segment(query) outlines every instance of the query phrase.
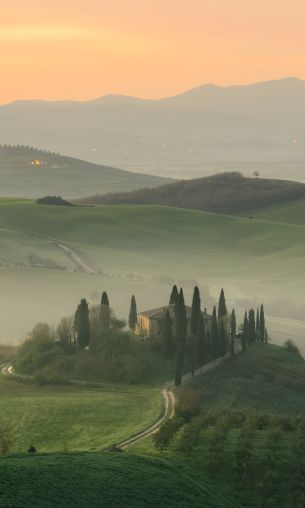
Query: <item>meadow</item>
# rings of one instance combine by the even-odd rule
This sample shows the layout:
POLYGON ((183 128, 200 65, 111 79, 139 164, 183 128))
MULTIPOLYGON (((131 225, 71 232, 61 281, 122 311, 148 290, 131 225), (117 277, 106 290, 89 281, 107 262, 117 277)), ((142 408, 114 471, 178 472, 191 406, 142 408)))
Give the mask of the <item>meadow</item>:
POLYGON ((241 217, 234 217, 196 211, 154 206, 103 206, 90 208, 82 207, 69 208, 37 205, 29 200, 0 199, 1 250, 0 260, 3 264, 0 273, 2 287, 6 288, 0 295, 0 306, 3 310, 0 334, 1 342, 18 342, 37 321, 48 321, 53 325, 64 315, 72 315, 81 297, 86 297, 92 303, 96 303, 102 290, 108 290, 111 304, 119 317, 128 317, 130 295, 135 293, 139 311, 166 303, 171 286, 175 282, 184 286, 188 302, 196 282, 202 288, 203 304, 210 308, 218 296, 221 287, 225 288, 229 307, 234 305, 242 317, 243 309, 264 301, 267 309, 269 332, 276 331, 275 340, 281 342, 291 335, 305 351, 302 341, 304 330, 303 311, 305 300, 303 288, 305 240, 303 226, 241 217), (73 249, 97 274, 81 273, 72 259, 56 246, 48 243, 46 239, 54 239, 73 249), (29 266, 27 257, 30 252, 65 267, 65 271, 29 266), (18 315, 18 321, 13 318, 15 311, 18 315))
POLYGON ((238 505, 232 503, 221 491, 216 492, 208 481, 202 484, 199 477, 187 468, 179 468, 162 461, 130 454, 90 453, 75 454, 44 454, 32 457, 15 455, 0 457, 0 471, 2 486, 0 494, 0 505, 9 508, 29 506, 36 508, 43 506, 47 508, 73 506, 79 508, 98 506, 110 508, 143 508, 167 507, 184 508, 189 505, 195 508, 238 508, 238 505))
POLYGON ((144 429, 157 419, 161 413, 163 401, 160 390, 142 386, 110 385, 104 385, 97 388, 84 388, 69 386, 50 386, 38 387, 40 386, 1 381, 0 386, 0 402, 1 424, 9 427, 10 451, 25 453, 32 443, 39 452, 46 452, 99 451, 144 429))

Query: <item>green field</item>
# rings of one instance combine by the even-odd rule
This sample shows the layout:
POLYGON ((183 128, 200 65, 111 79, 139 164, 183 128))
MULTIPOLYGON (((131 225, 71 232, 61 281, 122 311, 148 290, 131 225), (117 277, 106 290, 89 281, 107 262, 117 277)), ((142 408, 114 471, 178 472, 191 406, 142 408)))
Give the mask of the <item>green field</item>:
POLYGON ((131 293, 137 296, 139 310, 155 307, 167 302, 171 285, 175 282, 184 286, 188 302, 194 285, 198 283, 202 289, 203 303, 210 308, 221 287, 225 287, 229 307, 234 304, 241 316, 244 308, 265 301, 268 317, 269 331, 280 331, 281 336, 273 339, 280 342, 291 336, 298 342, 303 351, 304 317, 305 236, 302 226, 237 217, 224 216, 196 211, 153 206, 106 206, 91 208, 76 207, 70 208, 37 205, 30 201, 2 199, 0 203, 0 240, 1 244, 0 259, 3 265, 0 271, 0 282, 7 290, 0 295, 0 305, 3 310, 0 332, 1 341, 17 342, 38 321, 56 322, 61 316, 73 313, 80 298, 85 295, 92 304, 98 301, 100 292, 105 289, 109 291, 112 306, 119 316, 127 317, 131 293), (97 274, 75 272, 77 266, 62 250, 46 242, 49 238, 56 239, 74 250, 97 274), (30 251, 40 258, 49 259, 64 267, 66 271, 26 266, 30 251), (12 318, 17 308, 18 320, 12 318))
POLYGON ((41 388, 33 386, 10 384, 6 382, 0 382, 0 402, 1 424, 8 425, 12 452, 25 452, 32 442, 39 451, 57 452, 62 451, 97 451, 122 440, 145 428, 158 419, 162 409, 163 400, 159 390, 141 386, 106 385, 102 388, 46 387, 41 388))
POLYGON ((305 225, 305 199, 298 199, 298 200, 271 207, 264 210, 256 210, 250 213, 256 218, 263 220, 290 224, 305 225))
POLYGON ((70 506, 81 508, 97 506, 111 508, 184 508, 188 507, 197 508, 239 508, 229 498, 224 496, 221 491, 213 492, 213 485, 209 481, 201 482, 198 476, 186 468, 178 468, 158 460, 127 454, 89 454, 56 454, 31 457, 17 456, 0 457, 1 492, 0 497, 0 505, 9 508, 27 507, 36 508, 63 508, 70 506))

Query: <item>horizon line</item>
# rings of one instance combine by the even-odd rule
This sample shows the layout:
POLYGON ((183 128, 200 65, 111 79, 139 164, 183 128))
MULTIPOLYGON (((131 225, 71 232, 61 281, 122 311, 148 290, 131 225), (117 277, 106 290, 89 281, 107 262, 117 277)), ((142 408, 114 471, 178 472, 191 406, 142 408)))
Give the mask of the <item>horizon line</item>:
POLYGON ((211 87, 223 89, 252 87, 266 84, 287 81, 297 81, 305 83, 304 79, 294 76, 285 76, 287 77, 282 77, 254 82, 250 82, 246 84, 237 84, 223 85, 210 82, 195 86, 170 95, 153 98, 141 97, 134 95, 130 95, 122 93, 108 93, 94 98, 82 99, 71 99, 67 98, 57 99, 30 99, 24 98, 17 99, 7 102, 0 102, 0 106, 7 106, 19 103, 72 103, 82 104, 100 101, 107 98, 121 98, 146 102, 156 102, 177 97, 202 88, 211 87))

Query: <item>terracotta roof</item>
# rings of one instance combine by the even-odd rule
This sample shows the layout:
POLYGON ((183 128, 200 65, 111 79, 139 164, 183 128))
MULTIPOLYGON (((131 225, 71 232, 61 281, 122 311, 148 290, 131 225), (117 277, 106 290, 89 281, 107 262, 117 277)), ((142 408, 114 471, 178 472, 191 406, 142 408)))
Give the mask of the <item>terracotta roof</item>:
MULTIPOLYGON (((162 319, 168 309, 171 319, 174 319, 175 315, 175 306, 173 305, 167 305, 169 306, 165 306, 150 310, 142 312, 139 313, 139 316, 143 316, 148 318, 151 319, 162 319)), ((186 314, 188 319, 190 319, 192 310, 190 306, 186 306, 186 314)), ((202 312, 204 319, 212 319, 212 316, 205 312, 202 312)))

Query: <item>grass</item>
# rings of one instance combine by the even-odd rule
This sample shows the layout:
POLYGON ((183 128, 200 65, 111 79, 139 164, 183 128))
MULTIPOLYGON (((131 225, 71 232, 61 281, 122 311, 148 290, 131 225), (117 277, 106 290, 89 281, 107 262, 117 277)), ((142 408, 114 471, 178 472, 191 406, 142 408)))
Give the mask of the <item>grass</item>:
POLYGON ((247 409, 252 408, 284 414, 297 415, 305 412, 305 361, 301 356, 293 354, 278 346, 266 345, 257 345, 252 347, 244 354, 238 356, 217 369, 207 372, 203 378, 197 378, 192 381, 192 387, 201 393, 202 407, 206 409, 224 405, 233 409, 247 409))
POLYGON ((114 443, 122 440, 144 429, 157 419, 160 415, 163 401, 159 390, 141 386, 106 385, 102 388, 95 389, 70 387, 40 387, 9 384, 3 381, 0 385, 0 403, 1 423, 10 425, 11 451, 16 452, 25 452, 32 442, 39 451, 93 451, 100 450, 114 443))
POLYGON ((72 506, 80 508, 98 506, 110 508, 140 508, 144 507, 177 508, 200 508, 204 507, 215 508, 238 508, 238 505, 232 503, 219 492, 214 492, 209 482, 200 482, 197 475, 185 468, 181 469, 158 460, 127 454, 67 454, 40 455, 32 457, 22 456, 0 457, 0 474, 3 481, 0 496, 0 505, 8 508, 30 506, 34 508, 58 508, 72 506))
POLYGON ((174 281, 183 285, 189 302, 193 285, 197 282, 203 291, 203 305, 211 306, 221 287, 225 287, 229 307, 235 305, 238 312, 264 301, 267 309, 269 329, 272 334, 273 318, 285 317, 290 319, 280 327, 288 338, 292 328, 301 339, 298 325, 293 320, 303 320, 302 307, 305 303, 303 287, 305 240, 303 226, 284 224, 238 217, 224 216, 196 211, 154 206, 104 206, 92 208, 67 208, 37 205, 30 201, 0 199, 0 228, 4 229, 0 259, 5 265, 0 272, 3 283, 8 280, 9 299, 7 294, 0 295, 0 305, 5 309, 3 330, 0 329, 1 340, 15 340, 38 320, 55 322, 63 315, 73 313, 81 296, 97 301, 102 290, 108 290, 114 310, 121 316, 128 317, 130 296, 133 292, 137 296, 139 310, 144 310, 167 302, 170 288, 174 281), (45 238, 54 238, 73 248, 99 275, 74 273, 74 262, 53 246, 46 243, 45 238), (29 249, 40 257, 49 258, 67 267, 67 272, 16 267, 16 262, 24 262, 29 249), (18 310, 18 324, 11 319, 16 306, 18 310), (13 334, 5 332, 4 328, 16 330, 13 334), (30 288, 25 297, 25 286, 30 288), (25 247, 18 249, 21 242, 25 247))
POLYGON ((272 221, 282 223, 292 224, 305 225, 305 199, 303 198, 294 201, 288 202, 283 204, 270 207, 264 210, 258 209, 250 213, 257 218, 263 220, 272 221))

